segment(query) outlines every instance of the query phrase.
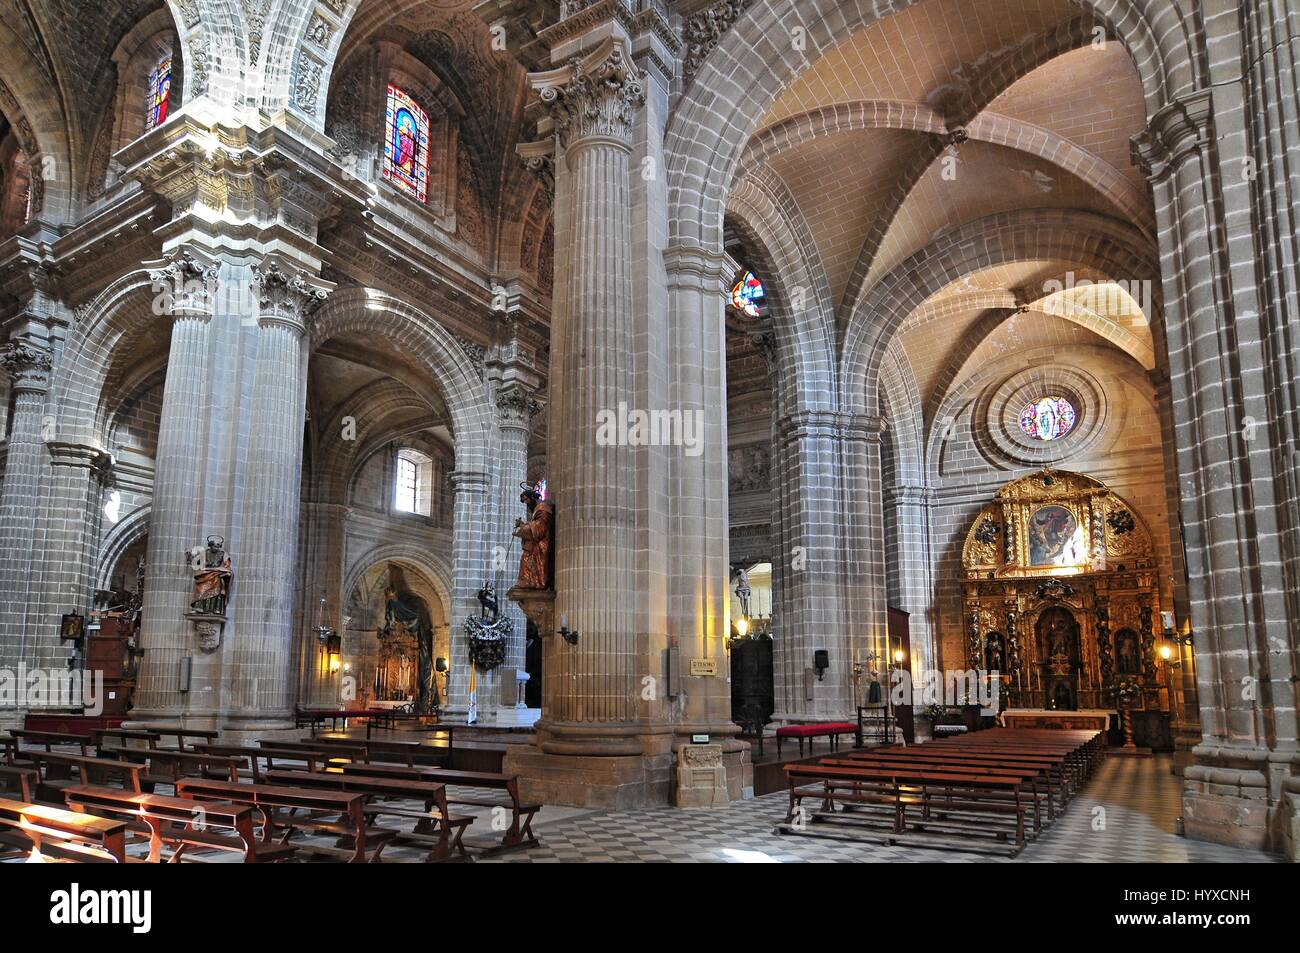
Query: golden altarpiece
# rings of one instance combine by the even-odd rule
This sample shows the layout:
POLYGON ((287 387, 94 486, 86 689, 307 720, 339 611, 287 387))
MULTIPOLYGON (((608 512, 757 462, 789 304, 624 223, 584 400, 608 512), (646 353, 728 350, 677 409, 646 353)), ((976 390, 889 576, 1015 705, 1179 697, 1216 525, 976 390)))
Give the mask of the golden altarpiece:
POLYGON ((1144 520, 1121 498, 1094 478, 1075 473, 1046 470, 1004 485, 976 517, 963 545, 962 565, 966 657, 969 668, 999 673, 1006 708, 1058 711, 1168 711, 1166 675, 1157 657, 1157 626, 1161 615, 1156 554, 1144 520))

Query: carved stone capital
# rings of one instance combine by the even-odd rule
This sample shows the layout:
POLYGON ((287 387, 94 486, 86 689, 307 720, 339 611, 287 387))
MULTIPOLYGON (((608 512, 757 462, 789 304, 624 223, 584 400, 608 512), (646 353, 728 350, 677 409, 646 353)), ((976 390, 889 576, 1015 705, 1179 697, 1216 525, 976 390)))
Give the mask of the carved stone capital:
POLYGON ((542 410, 543 406, 531 389, 517 384, 507 384, 498 391, 496 401, 501 426, 528 429, 534 416, 542 410))
POLYGON ((149 274, 160 312, 176 317, 196 317, 205 319, 211 316, 215 301, 219 267, 216 263, 199 258, 186 249, 179 249, 150 269, 149 274))
POLYGON ((550 114, 561 144, 569 145, 588 138, 607 138, 630 144, 635 115, 645 101, 644 73, 637 68, 623 48, 610 39, 586 58, 575 57, 564 67, 530 76, 530 80, 550 114))
POLYGON ((524 167, 540 181, 548 204, 553 204, 555 179, 554 156, 554 142, 548 139, 538 142, 522 143, 517 146, 516 150, 524 167))
POLYGON ((50 374, 52 367, 52 359, 48 351, 24 341, 12 341, 0 346, 0 366, 8 373, 14 389, 19 391, 44 392, 48 387, 50 374))
POLYGON ((271 259, 253 267, 255 286, 257 290, 259 310, 259 324, 263 326, 279 324, 301 331, 305 329, 307 320, 324 302, 330 293, 329 289, 313 283, 307 274, 292 268, 286 268, 277 260, 271 259))

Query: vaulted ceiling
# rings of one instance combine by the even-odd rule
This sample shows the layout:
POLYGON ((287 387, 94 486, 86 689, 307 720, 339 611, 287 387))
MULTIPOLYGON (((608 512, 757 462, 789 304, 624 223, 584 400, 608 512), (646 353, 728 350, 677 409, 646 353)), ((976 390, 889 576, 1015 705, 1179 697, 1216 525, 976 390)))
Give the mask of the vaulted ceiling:
MULTIPOLYGON (((815 287, 827 288, 828 306, 842 332, 851 320, 871 320, 860 313, 865 298, 888 276, 913 270, 938 237, 989 219, 1048 209, 1094 223, 1098 215, 1148 242, 1155 231, 1149 193, 1141 173, 1130 162, 1130 138, 1143 130, 1145 109, 1138 74, 1126 50, 1069 0, 924 0, 854 33, 804 69, 759 122, 742 159, 736 185, 764 190, 786 221, 753 221, 752 207, 735 204, 727 211, 732 234, 756 236, 732 254, 763 260, 762 237, 776 227, 812 237, 802 251, 815 287)), ((1114 349, 1122 359, 1148 370, 1155 364, 1149 317, 1127 295, 1058 291, 1072 281, 1128 279, 1095 271, 1084 254, 1063 254, 1070 235, 958 275, 909 315, 894 339, 925 408, 931 412, 978 367, 1024 349, 1085 344, 1114 349)), ((731 365, 737 375, 756 376, 739 344, 731 365)), ((1087 249, 1082 225, 1076 245, 1087 249)), ((738 380, 732 393, 748 389, 738 380)))

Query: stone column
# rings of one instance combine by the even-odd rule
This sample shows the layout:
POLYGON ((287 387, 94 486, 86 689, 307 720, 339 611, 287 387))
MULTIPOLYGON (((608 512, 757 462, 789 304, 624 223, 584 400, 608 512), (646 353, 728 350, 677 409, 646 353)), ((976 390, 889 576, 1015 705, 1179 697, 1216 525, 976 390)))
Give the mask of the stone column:
POLYGON ((291 635, 298 647, 295 659, 300 698, 297 703, 307 706, 325 706, 336 701, 336 685, 322 675, 324 662, 316 631, 320 609, 319 600, 323 594, 326 599, 326 624, 334 627, 340 635, 344 634, 345 624, 343 617, 350 593, 342 592, 345 530, 350 508, 344 504, 308 502, 303 504, 300 537, 307 541, 301 551, 306 554, 299 569, 300 596, 296 629, 291 635))
POLYGON ((52 362, 48 351, 32 342, 17 340, 0 346, 0 365, 9 376, 14 401, 0 494, 0 658, 6 666, 22 661, 33 667, 55 665, 59 639, 57 631, 39 629, 29 617, 29 603, 38 597, 34 577, 40 545, 37 535, 39 504, 49 472, 49 456, 42 434, 52 362))
MULTIPOLYGON (((1288 442, 1286 416, 1275 413, 1277 355, 1262 338, 1261 326, 1293 323, 1275 312, 1263 313, 1255 277, 1262 269, 1255 230, 1269 213, 1255 206, 1258 185, 1241 175, 1259 156, 1241 151, 1243 136, 1217 135, 1215 126, 1243 115, 1240 59, 1229 57, 1221 63, 1225 83, 1170 103, 1153 117, 1147 132, 1135 140, 1134 153, 1150 177, 1160 226, 1163 290, 1173 423, 1188 573, 1188 607, 1195 644, 1201 738, 1185 771, 1184 818, 1189 836, 1255 847, 1281 847, 1279 832, 1293 822, 1283 788, 1293 775, 1296 746, 1295 664, 1293 647, 1294 583, 1287 583, 1282 532, 1291 518, 1278 493, 1286 494, 1285 471, 1279 471, 1275 453, 1288 442), (1251 371, 1224 373, 1224 367, 1251 371)), ((1227 37, 1224 54, 1241 38, 1227 37)))
MULTIPOLYGON (((454 494, 453 559, 454 575, 451 602, 446 608, 450 632, 449 663, 451 671, 444 705, 453 712, 462 713, 468 709, 471 661, 462 624, 469 615, 478 613, 477 591, 492 575, 492 557, 497 538, 493 525, 493 477, 485 472, 458 469, 450 475, 454 494)), ((480 673, 476 681, 476 695, 480 714, 490 709, 498 697, 501 667, 489 673, 480 673)))
POLYGON ((891 601, 896 598, 896 607, 909 612, 909 637, 911 650, 908 664, 915 685, 922 685, 925 671, 937 668, 938 655, 933 632, 934 566, 930 530, 931 513, 934 503, 934 491, 928 487, 906 485, 887 488, 884 493, 885 518, 893 525, 892 546, 885 555, 889 575, 897 574, 898 590, 897 596, 890 594, 891 601))
POLYGON ((207 444, 211 440, 209 358, 217 282, 222 268, 215 262, 181 250, 150 272, 156 291, 162 293, 173 321, 156 456, 154 488, 146 562, 146 580, 142 614, 141 646, 147 652, 141 664, 132 719, 176 719, 184 712, 204 719, 213 726, 220 709, 218 659, 199 657, 195 637, 184 617, 189 608, 193 579, 185 554, 217 527, 203 527, 205 488, 227 475, 208 461, 207 444), (189 691, 182 691, 180 674, 183 657, 193 658, 189 691))
POLYGON ((293 649, 294 570, 298 555, 298 527, 308 351, 305 336, 310 315, 329 293, 293 266, 270 259, 252 269, 258 305, 256 360, 252 388, 244 497, 242 501, 233 637, 225 675, 230 685, 228 706, 223 713, 223 724, 233 730, 291 728, 290 678, 293 649))
POLYGON ((862 657, 864 670, 862 689, 864 695, 870 682, 870 668, 878 668, 882 689, 888 690, 887 591, 884 564, 885 544, 882 484, 882 447, 883 421, 878 416, 864 413, 842 416, 841 508, 844 530, 842 576, 844 587, 844 619, 848 634, 845 641, 851 655, 854 651, 862 657), (878 660, 867 666, 866 656, 874 652, 878 660))
POLYGON ((496 399, 500 444, 497 458, 498 500, 496 509, 497 545, 505 555, 503 571, 493 573, 499 612, 510 617, 514 627, 508 643, 505 660, 499 667, 499 695, 496 700, 502 707, 513 708, 517 698, 516 671, 525 668, 526 619, 518 604, 506 598, 506 592, 516 580, 521 549, 519 542, 512 537, 515 518, 524 516, 524 507, 519 501, 521 486, 527 476, 527 446, 533 417, 542 408, 530 387, 513 379, 498 388, 496 399))

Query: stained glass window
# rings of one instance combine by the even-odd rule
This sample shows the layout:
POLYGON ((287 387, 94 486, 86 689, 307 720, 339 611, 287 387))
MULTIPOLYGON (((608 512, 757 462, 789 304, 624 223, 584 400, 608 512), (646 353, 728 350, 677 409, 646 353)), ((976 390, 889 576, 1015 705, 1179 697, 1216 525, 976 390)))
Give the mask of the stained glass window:
POLYGON ((761 309, 765 296, 764 288, 760 279, 747 269, 741 275, 733 287, 731 293, 731 300, 733 305, 749 317, 754 318, 760 317, 761 309))
POLYGON ((146 131, 150 131, 166 121, 169 107, 172 76, 172 57, 168 53, 151 72, 149 78, 146 105, 146 131))
POLYGON ((1049 396, 1033 401, 1024 408, 1020 416, 1020 427, 1027 436, 1043 441, 1052 441, 1060 438, 1071 432, 1076 420, 1076 412, 1072 404, 1063 397, 1049 396))
POLYGON ((401 89, 389 83, 387 94, 386 119, 386 136, 382 176, 422 202, 426 201, 429 146, 428 140, 429 128, 428 115, 401 89))

